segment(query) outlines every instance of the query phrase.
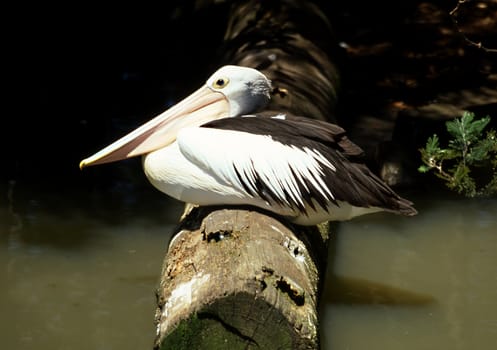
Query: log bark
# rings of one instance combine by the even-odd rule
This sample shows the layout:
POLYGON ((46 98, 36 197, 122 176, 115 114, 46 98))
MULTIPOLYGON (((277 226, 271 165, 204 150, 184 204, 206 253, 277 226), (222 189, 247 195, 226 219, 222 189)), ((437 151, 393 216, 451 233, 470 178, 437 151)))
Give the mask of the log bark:
MULTIPOLYGON (((186 212, 171 242, 164 262, 160 284, 157 292, 158 306, 156 315, 157 335, 155 342, 155 349, 319 349, 318 305, 322 283, 321 278, 326 265, 329 225, 306 228, 285 223, 282 219, 253 208, 224 208, 202 207, 186 212)), ((249 66, 262 70, 272 81, 275 89, 270 109, 279 113, 289 112, 314 118, 332 120, 338 82, 336 67, 329 58, 329 46, 333 40, 327 19, 318 8, 308 1, 250 1, 234 2, 226 32, 224 49, 219 62, 249 66)))
POLYGON ((179 231, 170 244, 160 286, 159 335, 164 335, 160 340, 160 349, 237 349, 241 348, 284 349, 314 349, 318 343, 317 319, 318 291, 320 271, 322 267, 317 264, 326 255, 325 251, 313 252, 311 247, 325 247, 317 228, 306 229, 286 226, 275 218, 251 210, 207 208, 196 208, 180 226, 179 231))

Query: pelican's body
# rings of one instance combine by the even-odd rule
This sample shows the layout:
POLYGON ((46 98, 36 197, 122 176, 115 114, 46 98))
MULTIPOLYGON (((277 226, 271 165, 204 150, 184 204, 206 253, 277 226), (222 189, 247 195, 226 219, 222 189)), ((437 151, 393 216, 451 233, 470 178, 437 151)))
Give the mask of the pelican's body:
POLYGON ((285 217, 298 224, 311 225, 330 220, 347 220, 356 216, 379 211, 388 211, 411 216, 416 213, 410 202, 400 197, 360 162, 362 150, 346 138, 344 130, 335 125, 310 119, 279 114, 268 116, 253 114, 264 107, 270 99, 271 83, 262 73, 250 68, 233 66, 224 66, 208 79, 205 86, 180 103, 101 151, 81 162, 81 167, 143 154, 143 165, 146 176, 157 189, 181 201, 201 205, 250 205, 265 209, 285 217))

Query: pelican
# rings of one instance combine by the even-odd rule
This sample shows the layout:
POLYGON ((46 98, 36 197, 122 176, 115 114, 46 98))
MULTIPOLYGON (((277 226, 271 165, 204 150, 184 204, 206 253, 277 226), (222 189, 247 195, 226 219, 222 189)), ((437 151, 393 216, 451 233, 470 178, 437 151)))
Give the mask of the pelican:
POLYGON ((347 220, 360 215, 382 211, 409 216, 417 214, 411 202, 401 197, 365 166, 361 159, 363 151, 346 137, 344 129, 334 124, 286 114, 258 114, 270 101, 272 88, 270 79, 254 68, 229 65, 217 70, 200 89, 169 109, 93 155, 81 161, 80 168, 142 155, 143 169, 149 181, 160 191, 180 201, 200 205, 250 205, 270 211, 300 225, 314 225, 322 222, 347 220))

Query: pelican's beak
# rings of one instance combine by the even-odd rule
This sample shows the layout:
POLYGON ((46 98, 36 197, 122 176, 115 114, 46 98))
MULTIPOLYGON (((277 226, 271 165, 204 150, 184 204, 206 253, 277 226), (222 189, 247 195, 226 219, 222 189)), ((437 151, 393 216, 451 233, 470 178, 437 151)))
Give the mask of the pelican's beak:
POLYGON ((223 94, 213 91, 205 85, 204 86, 180 102, 164 112, 120 139, 91 156, 81 161, 79 165, 81 169, 87 166, 112 162, 145 154, 164 147, 173 142, 176 138, 177 132, 182 128, 189 126, 198 126, 213 120, 223 118, 229 116, 229 103, 223 94))

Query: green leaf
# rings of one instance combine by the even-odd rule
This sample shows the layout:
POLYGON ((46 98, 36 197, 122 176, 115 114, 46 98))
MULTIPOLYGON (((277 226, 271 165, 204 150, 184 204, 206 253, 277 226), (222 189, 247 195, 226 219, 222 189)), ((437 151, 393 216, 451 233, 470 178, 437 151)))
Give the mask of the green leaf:
POLYGON ((489 144, 489 151, 497 154, 497 132, 493 130, 489 130, 487 133, 486 138, 489 144))
POLYGON ((461 158, 461 152, 459 152, 455 150, 451 149, 446 149, 444 153, 444 159, 454 159, 461 158))
POLYGON ((468 197, 474 197, 476 194, 476 185, 473 179, 469 176, 470 172, 470 169, 462 163, 459 163, 455 169, 452 169, 453 175, 453 180, 449 186, 454 189, 460 194, 462 194, 468 197))
POLYGON ((474 117, 474 114, 469 112, 465 112, 461 118, 457 118, 451 121, 447 121, 446 124, 446 128, 449 133, 457 140, 458 139, 463 139, 468 126, 472 121, 474 117))
POLYGON ((489 130, 484 138, 484 130, 491 120, 489 116, 476 120, 474 114, 470 112, 464 112, 462 117, 446 122, 447 131, 453 138, 449 140, 447 148, 440 148, 439 139, 436 134, 428 138, 425 149, 419 149, 423 165, 419 166, 418 171, 424 173, 436 169, 433 174, 444 181, 449 188, 467 197, 497 194, 497 131, 489 130), (478 176, 476 180, 472 177, 472 171, 477 167, 479 168, 477 172, 478 176), (481 174, 488 174, 492 178, 488 182, 488 177, 481 174), (446 166, 450 166, 448 171, 446 166))
POLYGON ((478 142, 471 148, 471 152, 468 154, 467 159, 470 164, 477 164, 481 162, 484 162, 487 158, 488 160, 488 155, 491 150, 492 145, 490 141, 491 140, 485 139, 478 142))
POLYGON ((481 135, 483 131, 490 121, 491 120, 489 116, 487 116, 479 120, 476 120, 468 125, 469 131, 474 134, 477 135, 481 135))
POLYGON ((432 168, 426 165, 421 165, 420 167, 419 165, 418 171, 422 173, 425 173, 429 171, 432 168))
POLYGON ((428 138, 426 145, 426 150, 428 154, 432 154, 437 153, 440 151, 439 142, 438 136, 435 134, 433 136, 428 138))

